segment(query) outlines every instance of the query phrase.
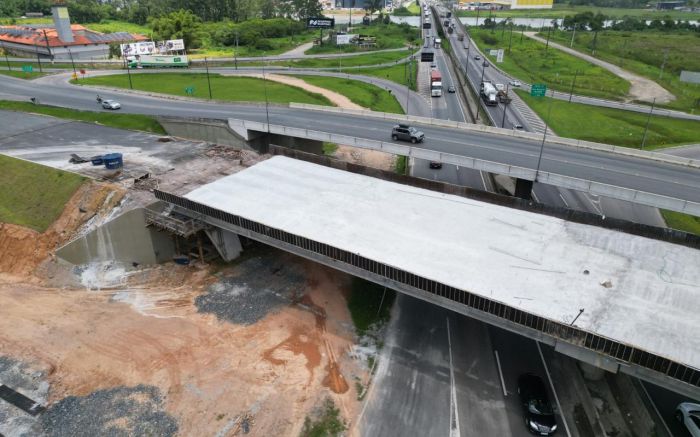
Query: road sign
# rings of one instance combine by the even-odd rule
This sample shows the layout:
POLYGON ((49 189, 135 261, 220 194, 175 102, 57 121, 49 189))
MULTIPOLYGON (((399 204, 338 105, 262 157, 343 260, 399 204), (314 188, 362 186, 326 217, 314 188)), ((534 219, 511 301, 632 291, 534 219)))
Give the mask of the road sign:
POLYGON ((544 97, 546 94, 547 88, 546 84, 532 84, 531 88, 530 95, 534 97, 544 97))
POLYGON ((504 49, 499 49, 497 53, 497 61, 498 63, 502 63, 503 62, 504 54, 504 49))
POLYGON ((189 87, 185 87, 185 93, 190 96, 194 94, 195 89, 194 86, 187 86, 189 87))
POLYGON ((423 51, 422 53, 421 51, 421 62, 433 62, 434 60, 434 52, 427 52, 423 51))
POLYGON ((23 65, 22 67, 22 71, 26 73, 31 73, 33 70, 33 66, 31 65, 23 65))
POLYGON ((335 23, 334 18, 316 17, 309 17, 307 20, 307 28, 317 28, 321 29, 328 28, 333 28, 335 23))

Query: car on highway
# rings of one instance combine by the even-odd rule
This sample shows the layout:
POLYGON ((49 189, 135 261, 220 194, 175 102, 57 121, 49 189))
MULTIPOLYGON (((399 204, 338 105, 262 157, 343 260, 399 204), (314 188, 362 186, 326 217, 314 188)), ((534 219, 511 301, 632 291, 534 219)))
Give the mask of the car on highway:
POLYGON ((116 110, 121 108, 121 107, 120 103, 114 100, 102 100, 101 104, 103 109, 116 110))
POLYGON ((517 87, 521 87, 521 82, 517 80, 512 80, 509 82, 510 86, 517 87))
POLYGON ((489 67, 489 65, 487 61, 484 61, 482 65, 484 66, 482 67, 489 67))
POLYGON ((453 85, 449 85, 451 86, 448 86, 448 93, 455 93, 456 91, 455 87, 453 85))
POLYGON ((440 162, 434 161, 430 161, 429 164, 429 168, 432 169, 441 169, 442 167, 442 163, 440 162))
POLYGON ((523 125, 518 123, 517 123, 513 125, 513 129, 520 130, 524 129, 523 128, 523 125))
POLYGON ((424 133, 420 131, 413 127, 406 124, 399 124, 394 126, 392 130, 392 138, 394 141, 398 140, 409 141, 415 143, 422 142, 424 139, 424 133))
POLYGON ((474 60, 478 60, 477 61, 481 60, 481 57, 479 55, 475 55, 474 58, 474 60))
POLYGON ((700 404, 684 402, 677 406, 675 416, 677 420, 685 426, 692 437, 700 437, 700 404))
POLYGON ((518 381, 518 392, 523 408, 524 417, 526 426, 529 431, 537 435, 547 436, 551 435, 556 431, 557 427, 554 411, 549 401, 546 388, 542 379, 538 376, 531 373, 527 373, 519 376, 518 381))

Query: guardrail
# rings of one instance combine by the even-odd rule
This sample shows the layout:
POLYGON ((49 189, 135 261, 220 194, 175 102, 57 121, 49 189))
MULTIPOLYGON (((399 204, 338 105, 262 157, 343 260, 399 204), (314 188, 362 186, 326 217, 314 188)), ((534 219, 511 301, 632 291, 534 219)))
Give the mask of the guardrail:
POLYGON ((459 289, 348 251, 320 242, 303 237, 196 202, 189 199, 159 190, 154 190, 156 198, 184 208, 197 214, 205 220, 209 217, 229 225, 234 231, 274 246, 278 242, 280 247, 286 250, 290 247, 319 256, 332 261, 358 269, 372 276, 383 278, 401 287, 418 290, 453 302, 485 315, 502 320, 520 328, 534 331, 559 341, 585 349, 613 359, 618 362, 638 366, 691 386, 695 389, 700 388, 700 370, 610 338, 528 312, 513 307, 468 291, 459 289))

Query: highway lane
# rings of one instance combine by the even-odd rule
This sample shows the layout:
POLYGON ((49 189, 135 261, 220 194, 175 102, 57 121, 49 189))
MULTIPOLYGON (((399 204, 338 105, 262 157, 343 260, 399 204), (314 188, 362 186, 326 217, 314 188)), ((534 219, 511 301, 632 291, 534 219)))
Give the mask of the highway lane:
MULTIPOLYGON (((568 146, 547 143, 543 150, 541 170, 587 180, 678 198, 700 203, 700 170, 694 168, 641 158, 617 155, 605 152, 589 150, 582 151, 568 146)), ((540 141, 423 125, 426 138, 423 148, 521 167, 536 169, 540 147, 540 141)), ((316 130, 382 141, 389 141, 390 130, 394 122, 361 116, 295 109, 270 105, 270 123, 307 129, 312 127, 316 130), (308 122, 314 120, 313 126, 308 122)), ((265 122, 266 116, 264 105, 227 104, 178 100, 167 100, 119 92, 102 93, 106 98, 116 98, 122 102, 124 112, 163 115, 233 118, 265 122)), ((43 85, 7 77, 0 84, 0 93, 24 97, 35 96, 43 103, 89 110, 95 110, 94 90, 68 85, 43 85)))

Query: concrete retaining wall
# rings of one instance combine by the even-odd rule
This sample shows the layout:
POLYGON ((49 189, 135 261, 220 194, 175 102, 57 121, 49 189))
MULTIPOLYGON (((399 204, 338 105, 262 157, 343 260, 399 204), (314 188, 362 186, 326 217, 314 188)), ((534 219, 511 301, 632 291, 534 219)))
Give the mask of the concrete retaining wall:
POLYGON ((78 265, 98 261, 108 261, 112 260, 128 263, 136 262, 140 264, 151 265, 171 260, 174 254, 174 244, 168 234, 146 227, 143 207, 125 213, 80 238, 71 242, 56 251, 56 255, 67 262, 78 265))
POLYGON ((249 144, 255 144, 255 140, 261 136, 260 134, 248 135, 241 135, 240 131, 234 131, 226 120, 199 118, 157 117, 157 119, 169 135, 190 139, 231 146, 240 149, 257 150, 249 144))

